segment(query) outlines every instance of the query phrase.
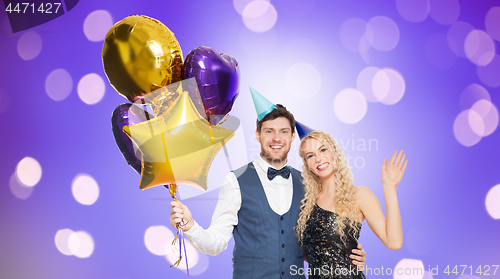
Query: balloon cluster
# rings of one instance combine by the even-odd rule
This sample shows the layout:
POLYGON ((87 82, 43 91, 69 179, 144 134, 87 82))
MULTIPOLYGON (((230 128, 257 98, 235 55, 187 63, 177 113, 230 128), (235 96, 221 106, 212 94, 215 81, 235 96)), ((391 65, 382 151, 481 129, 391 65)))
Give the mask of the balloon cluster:
MULTIPOLYGON (((212 161, 224 144, 234 135, 234 131, 219 126, 227 117, 238 95, 239 71, 237 60, 228 54, 219 54, 211 48, 204 46, 191 50, 183 63, 181 48, 173 33, 163 24, 157 20, 143 15, 133 15, 123 19, 112 26, 105 38, 102 53, 103 66, 110 83, 118 93, 128 99, 131 103, 125 103, 117 106, 112 115, 112 128, 116 143, 127 163, 141 175, 139 188, 143 190, 154 186, 165 185, 173 199, 177 201, 176 192, 178 183, 188 184, 206 190, 208 173, 212 161), (152 113, 146 111, 148 107, 152 109, 152 113)), ((172 266, 179 264, 182 258, 182 231, 178 224, 174 244, 179 236, 179 258, 172 266)))
MULTIPOLYGON (((141 174, 140 190, 160 185, 182 183, 192 185, 206 190, 208 172, 211 162, 223 145, 234 135, 234 131, 218 126, 224 121, 231 109, 238 94, 239 70, 237 59, 227 54, 220 54, 206 46, 197 47, 189 52, 184 63, 181 48, 173 33, 158 20, 142 15, 131 15, 114 24, 106 35, 102 51, 103 66, 110 83, 118 93, 132 102, 118 105, 112 115, 113 133, 118 147, 127 163, 136 171, 141 174), (147 112, 148 105, 153 112, 147 112)), ((176 199, 174 190, 172 197, 176 199)))

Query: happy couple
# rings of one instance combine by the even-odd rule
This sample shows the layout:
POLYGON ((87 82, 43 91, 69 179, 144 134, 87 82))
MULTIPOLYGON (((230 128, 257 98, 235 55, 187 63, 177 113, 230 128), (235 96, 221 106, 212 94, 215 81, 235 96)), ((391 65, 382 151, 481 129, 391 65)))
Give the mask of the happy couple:
POLYGON ((403 236, 396 187, 401 180, 407 163, 402 152, 395 152, 389 162, 385 159, 382 168, 382 181, 386 205, 387 219, 383 214, 379 201, 367 187, 353 185, 353 176, 345 156, 336 140, 324 132, 314 131, 301 135, 300 154, 304 164, 302 173, 287 164, 287 156, 296 133, 294 116, 281 105, 273 105, 273 109, 258 114, 256 137, 261 146, 260 156, 254 161, 226 175, 219 191, 219 196, 210 227, 205 230, 194 219, 188 207, 180 202, 171 202, 170 224, 175 227, 179 223, 186 224, 181 227, 191 244, 200 252, 215 256, 225 250, 232 234, 234 238, 233 263, 233 278, 304 278, 304 273, 309 274, 309 278, 365 278, 364 274, 356 267, 365 265, 366 254, 361 245, 357 243, 362 223, 365 219, 372 230, 389 249, 401 249, 403 236), (304 272, 304 260, 309 263, 309 268, 304 272))

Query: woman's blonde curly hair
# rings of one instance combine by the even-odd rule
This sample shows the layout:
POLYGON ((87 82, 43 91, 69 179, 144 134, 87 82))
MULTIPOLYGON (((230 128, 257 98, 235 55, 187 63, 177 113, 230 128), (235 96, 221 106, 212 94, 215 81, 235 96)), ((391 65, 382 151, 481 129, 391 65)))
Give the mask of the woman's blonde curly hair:
POLYGON ((304 145, 307 140, 313 138, 322 143, 328 150, 332 152, 334 160, 334 171, 336 179, 335 211, 338 215, 338 233, 345 244, 347 236, 343 233, 347 223, 350 227, 349 233, 354 236, 358 233, 359 229, 353 221, 360 219, 361 213, 357 205, 355 186, 353 186, 353 174, 346 158, 338 142, 329 135, 321 131, 313 131, 301 140, 299 154, 302 158, 303 162, 303 170, 302 174, 305 191, 305 195, 301 202, 300 212, 295 232, 301 244, 306 225, 321 190, 321 183, 319 177, 310 171, 307 164, 304 152, 304 145))

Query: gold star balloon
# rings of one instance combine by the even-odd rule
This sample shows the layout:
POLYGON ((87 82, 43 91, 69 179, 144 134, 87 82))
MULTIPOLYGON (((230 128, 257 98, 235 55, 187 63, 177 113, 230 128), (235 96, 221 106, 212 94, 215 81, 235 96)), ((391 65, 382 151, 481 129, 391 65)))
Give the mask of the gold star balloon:
POLYGON ((187 92, 182 92, 165 113, 153 119, 134 125, 126 126, 122 129, 132 140, 142 154, 142 166, 141 179, 139 188, 143 190, 155 186, 167 184, 188 184, 207 191, 207 179, 210 166, 214 158, 224 144, 234 135, 234 131, 217 126, 210 125, 208 121, 201 116, 197 110, 187 92))

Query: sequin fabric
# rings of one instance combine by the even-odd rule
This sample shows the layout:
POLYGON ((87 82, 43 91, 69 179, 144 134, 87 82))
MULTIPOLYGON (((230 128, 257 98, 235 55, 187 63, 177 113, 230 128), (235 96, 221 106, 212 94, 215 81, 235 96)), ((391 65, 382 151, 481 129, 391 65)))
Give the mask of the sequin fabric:
MULTIPOLYGON (((308 257, 309 269, 309 279, 327 278, 332 279, 363 279, 367 277, 360 271, 357 271, 356 266, 352 264, 352 260, 349 257, 351 253, 352 249, 356 249, 359 236, 359 229, 357 234, 353 236, 349 231, 350 227, 346 225, 344 232, 347 237, 345 245, 341 240, 340 236, 336 231, 338 226, 337 217, 337 213, 326 210, 315 204, 303 235, 303 244, 308 257)), ((362 223, 354 223, 361 229, 362 223)), ((344 220, 345 224, 347 225, 348 220, 344 220)))

